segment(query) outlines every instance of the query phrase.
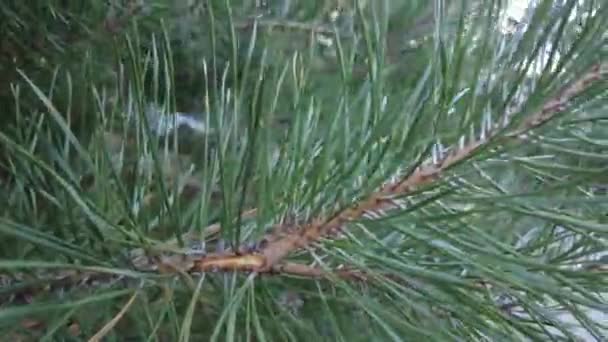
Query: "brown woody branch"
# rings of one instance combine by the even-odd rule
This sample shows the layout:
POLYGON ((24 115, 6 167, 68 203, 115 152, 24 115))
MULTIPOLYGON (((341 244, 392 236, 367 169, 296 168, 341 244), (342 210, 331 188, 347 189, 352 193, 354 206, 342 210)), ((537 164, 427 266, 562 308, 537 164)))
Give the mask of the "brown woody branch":
MULTIPOLYGON (((486 133, 484 138, 477 139, 460 148, 452 148, 441 158, 425 163, 403 179, 387 184, 364 200, 327 218, 315 218, 310 222, 283 236, 271 236, 266 245, 258 251, 251 254, 240 255, 236 253, 232 255, 211 255, 202 258, 196 262, 193 270, 203 271, 210 270, 239 270, 261 272, 268 272, 272 270, 287 256, 293 251, 306 247, 323 237, 339 231, 349 222, 359 219, 366 213, 390 210, 394 207, 393 198, 411 193, 415 189, 433 182, 440 178, 441 174, 453 165, 470 157, 491 139, 503 133, 502 126, 494 125, 492 130, 486 133)), ((608 74, 608 63, 599 63, 594 66, 579 79, 561 90, 556 97, 549 100, 539 111, 532 115, 517 128, 505 136, 518 136, 543 124, 565 109, 571 100, 585 91, 594 83, 604 79, 608 74)), ((307 272, 301 268, 295 268, 296 272, 307 272)))

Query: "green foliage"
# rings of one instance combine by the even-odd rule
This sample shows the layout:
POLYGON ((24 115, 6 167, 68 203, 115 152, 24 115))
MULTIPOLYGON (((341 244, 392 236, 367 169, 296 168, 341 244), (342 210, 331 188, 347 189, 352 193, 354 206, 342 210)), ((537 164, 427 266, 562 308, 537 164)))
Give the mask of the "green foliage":
POLYGON ((574 339, 573 331, 562 320, 565 313, 598 340, 606 338, 608 327, 590 313, 608 311, 606 264, 597 260, 608 248, 608 207, 606 201, 608 130, 606 119, 608 8, 602 1, 539 1, 512 32, 500 29, 506 6, 502 1, 259 1, 155 1, 70 2, 52 1, 31 6, 18 1, 0 3, 0 98, 5 123, 0 130, 0 282, 0 334, 18 339, 77 340, 98 336, 112 340, 196 341, 201 340, 465 340, 574 339), (302 233, 310 222, 334 218, 377 197, 382 186, 418 173, 423 165, 438 171, 379 201, 392 206, 366 206, 363 215, 348 217, 338 228, 287 256, 286 260, 328 272, 319 278, 290 274, 286 269, 197 272, 190 262, 252 244, 263 255, 262 239, 279 226, 285 235, 302 233), (183 127, 159 134, 162 120, 177 120, 177 112, 190 114, 204 129, 183 127), (178 271, 149 267, 159 260, 170 261, 178 271), (595 77, 583 87, 571 86, 590 74, 595 77), (346 270, 355 269, 361 277, 343 277, 346 270), (255 216, 239 214, 255 207, 255 216))

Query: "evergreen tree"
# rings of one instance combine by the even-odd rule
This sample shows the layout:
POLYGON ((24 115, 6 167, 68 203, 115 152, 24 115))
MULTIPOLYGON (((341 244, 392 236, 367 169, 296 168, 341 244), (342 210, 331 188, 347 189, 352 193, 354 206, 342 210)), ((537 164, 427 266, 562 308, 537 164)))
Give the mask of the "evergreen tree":
POLYGON ((9 340, 260 341, 307 340, 347 341, 394 340, 468 341, 608 339, 608 252, 607 188, 608 8, 604 0, 529 1, 521 18, 509 18, 510 3, 498 0, 306 0, 243 1, 231 0, 140 0, 75 2, 52 0, 44 2, 5 1, 0 4, 0 101, 3 111, 0 133, 0 333, 9 340))

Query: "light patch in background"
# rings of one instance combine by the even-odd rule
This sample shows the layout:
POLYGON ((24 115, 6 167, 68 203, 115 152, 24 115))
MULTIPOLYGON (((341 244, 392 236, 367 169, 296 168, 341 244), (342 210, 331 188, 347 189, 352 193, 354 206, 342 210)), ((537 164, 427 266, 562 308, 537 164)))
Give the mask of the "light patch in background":
POLYGON ((511 21, 519 22, 524 18, 526 9, 532 0, 510 0, 506 8, 505 15, 501 21, 501 30, 504 32, 511 32, 514 28, 512 23, 511 25, 511 21))
MULTIPOLYGON (((522 30, 527 24, 526 16, 528 15, 528 7, 536 5, 540 2, 539 1, 533 0, 511 0, 507 2, 504 14, 500 20, 499 28, 503 33, 516 35, 521 34, 522 30)), ((532 64, 527 74, 531 76, 533 75, 540 76, 549 60, 551 45, 550 43, 546 43, 539 53, 536 59, 532 64)), ((556 52, 553 58, 553 64, 550 68, 551 71, 555 71, 554 67, 560 58, 559 52, 556 52)), ((571 14, 574 15, 575 11, 571 14)))

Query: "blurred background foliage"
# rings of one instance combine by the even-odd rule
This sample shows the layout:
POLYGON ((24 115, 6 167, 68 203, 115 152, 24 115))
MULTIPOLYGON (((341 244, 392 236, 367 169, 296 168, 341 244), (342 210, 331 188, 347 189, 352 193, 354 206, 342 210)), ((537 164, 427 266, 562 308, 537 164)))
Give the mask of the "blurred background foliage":
MULTIPOLYGON (((1 10, 2 20, 1 64, 3 77, 0 92, 2 103, 8 106, 15 101, 10 86, 23 81, 16 70, 21 70, 41 88, 53 90, 53 99, 61 109, 70 104, 74 120, 82 120, 92 105, 84 103, 92 97, 84 95, 91 91, 90 83, 108 87, 116 84, 120 76, 119 62, 125 62, 128 51, 124 36, 137 30, 138 40, 134 47, 141 54, 151 53, 153 44, 159 45, 165 33, 171 46, 176 90, 176 104, 180 111, 194 112, 203 110, 202 97, 209 85, 203 83, 203 62, 212 60, 214 55, 218 73, 232 60, 232 35, 235 34, 239 61, 244 61, 248 52, 255 17, 259 35, 253 54, 252 65, 259 65, 262 51, 266 50, 266 63, 278 67, 297 50, 312 65, 316 87, 336 87, 330 78, 339 76, 339 68, 333 40, 333 26, 337 29, 344 44, 356 45, 359 38, 354 36, 355 25, 362 25, 356 19, 354 1, 230 1, 231 12, 227 10, 227 1, 134 1, 85 2, 56 1, 25 3, 18 1, 3 1, 1 10), (212 20, 216 32, 212 38, 212 20), (69 74, 71 86, 66 85, 69 74), (231 22, 236 27, 232 33, 231 22)), ((426 1, 391 1, 386 9, 375 8, 375 2, 361 2, 362 11, 374 11, 376 15, 389 15, 387 53, 389 61, 399 62, 404 54, 414 46, 419 47, 432 32, 433 5, 426 1)), ((407 56, 407 74, 414 78, 429 52, 425 55, 411 54, 407 56)), ((359 46, 355 72, 360 78, 367 73, 362 63, 365 48, 359 46)), ((213 74, 215 86, 222 76, 213 74)), ((12 111, 7 111, 6 117, 12 115, 12 111)))

